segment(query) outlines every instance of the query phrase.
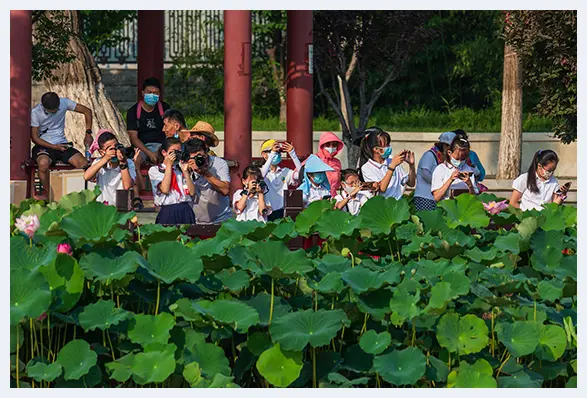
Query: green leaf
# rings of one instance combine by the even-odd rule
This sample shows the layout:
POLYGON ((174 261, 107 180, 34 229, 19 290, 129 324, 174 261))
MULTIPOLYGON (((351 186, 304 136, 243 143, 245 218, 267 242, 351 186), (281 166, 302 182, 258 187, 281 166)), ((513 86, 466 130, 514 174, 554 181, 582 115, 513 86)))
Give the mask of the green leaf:
POLYGON ((416 214, 423 224, 427 232, 435 232, 439 231, 445 227, 446 225, 444 218, 443 212, 441 208, 438 208, 432 211, 418 211, 416 214))
POLYGON ((347 269, 351 268, 351 260, 347 258, 342 256, 328 253, 321 258, 314 260, 316 267, 322 274, 326 274, 334 272, 341 273, 345 272, 347 269))
POLYGON ((97 354, 90 349, 90 344, 83 340, 77 339, 69 342, 58 352, 56 362, 63 367, 65 380, 76 380, 89 373, 90 369, 97 363, 97 354))
POLYGON ((389 234, 392 229, 410 218, 410 214, 408 201, 405 199, 396 200, 395 198, 385 198, 382 196, 375 196, 365 203, 361 209, 360 214, 362 218, 362 225, 366 226, 374 235, 389 234))
POLYGON ((121 256, 113 258, 107 257, 103 257, 97 253, 93 252, 85 256, 80 259, 80 267, 84 270, 86 277, 105 283, 109 283, 115 280, 119 280, 123 278, 127 275, 135 272, 139 265, 145 262, 144 258, 134 251, 127 251, 121 256))
POLYGON ((497 325, 496 329, 499 341, 504 344, 511 354, 515 357, 519 357, 533 353, 538 345, 540 340, 540 337, 537 325, 532 322, 527 322, 517 321, 513 323, 501 323, 497 325))
POLYGON ((15 325, 26 317, 33 318, 37 318, 48 309, 51 302, 51 294, 48 283, 43 275, 37 272, 32 273, 25 269, 19 269, 10 272, 10 324, 15 325))
POLYGON ((423 376, 426 370, 426 358, 423 354, 420 349, 413 347, 408 347, 402 350, 395 350, 391 353, 375 357, 373 364, 374 368, 384 380, 395 385, 413 385, 423 376))
POLYGON ((119 382, 125 382, 129 380, 132 375, 131 368, 133 364, 135 354, 128 354, 116 360, 105 364, 105 367, 111 374, 110 378, 115 380, 119 382))
POLYGON ((335 337, 344 324, 348 324, 348 319, 343 310, 319 310, 317 311, 309 310, 290 313, 274 319, 269 329, 273 341, 280 344, 283 349, 289 351, 301 351, 308 343, 315 348, 329 344, 331 339, 335 337))
POLYGON ((131 326, 129 326, 128 337, 132 342, 142 345, 143 347, 153 343, 167 344, 170 337, 170 331, 175 325, 175 320, 173 316, 167 313, 162 313, 156 316, 151 315, 135 314, 134 317, 134 322, 131 322, 131 326))
POLYGON ((211 381, 205 378, 200 379, 194 386, 196 388, 241 388, 233 382, 233 377, 226 376, 223 374, 218 373, 213 376, 211 381))
POLYGON ((442 276, 442 280, 449 283, 452 291, 456 295, 465 295, 469 293, 470 287, 470 280, 464 273, 452 272, 448 272, 442 276))
POLYGON ((18 325, 11 325, 10 328, 10 352, 11 354, 16 352, 17 346, 20 348, 23 344, 24 340, 24 332, 20 324, 16 324, 18 325))
POLYGON ((538 294, 541 299, 546 301, 553 302, 562 297, 564 284, 559 280, 554 279, 550 280, 542 280, 538 285, 538 294))
POLYGON ((390 345, 391 341, 391 336, 389 332, 385 331, 379 334, 373 330, 369 330, 363 334, 360 338, 359 343, 360 346, 366 353, 376 355, 381 354, 390 345))
POLYGON ((460 226, 468 226, 472 228, 484 228, 488 226, 490 220, 482 204, 475 196, 468 194, 456 196, 456 199, 450 200, 444 200, 438 203, 438 206, 446 211, 446 223, 449 228, 456 228, 460 226))
POLYGON ((371 271, 364 267, 360 266, 355 266, 357 267, 348 269, 342 274, 342 280, 354 291, 359 294, 370 290, 374 290, 378 289, 385 284, 398 284, 401 280, 400 270, 399 267, 394 267, 384 272, 371 271))
POLYGON ((406 289, 401 286, 394 291, 393 297, 390 301, 390 306, 392 313, 391 320, 394 325, 399 326, 403 324, 406 320, 410 320, 417 316, 419 316, 421 311, 417 304, 420 299, 420 290, 416 289, 415 295, 410 295, 406 289))
POLYGON ((150 383, 161 383, 167 379, 175 370, 176 366, 176 362, 174 356, 174 352, 170 350, 166 350, 164 351, 155 351, 139 353, 135 354, 131 368, 131 372, 133 373, 133 378, 138 384, 142 385, 150 383))
POLYGON ((354 216, 347 212, 330 211, 322 214, 316 224, 316 230, 318 231, 321 238, 332 238, 336 240, 340 239, 343 235, 348 236, 352 236, 354 231, 359 228, 361 224, 361 220, 360 216, 354 216))
POLYGON ((28 365, 26 369, 27 375, 37 381, 46 381, 51 382, 61 375, 62 371, 62 366, 57 362, 49 364, 44 363, 40 362, 37 362, 33 365, 28 365))
POLYGON ((243 289, 248 287, 250 282, 250 277, 246 270, 239 270, 232 272, 226 269, 225 269, 215 274, 215 277, 219 279, 227 289, 233 292, 238 292, 243 289))
POLYGON ((201 374, 201 370, 198 363, 196 362, 192 362, 184 367, 182 374, 184 378, 192 387, 201 380, 202 376, 201 374))
POLYGON ((255 255, 258 260, 263 271, 274 278, 279 278, 288 276, 299 275, 312 271, 315 268, 313 262, 306 256, 306 252, 302 250, 291 251, 282 241, 269 241, 267 242, 259 242, 251 246, 249 250, 255 255))
POLYGON ((186 365, 193 362, 197 362, 199 365, 203 376, 210 377, 218 373, 228 376, 231 372, 228 360, 225 355, 224 350, 220 347, 213 344, 207 343, 203 340, 198 340, 194 346, 190 348, 186 347, 186 352, 184 352, 184 356, 186 365))
POLYGON ((52 245, 45 247, 38 247, 34 244, 31 248, 28 242, 21 236, 15 236, 10 238, 10 271, 21 269, 31 271, 35 271, 54 262, 57 256, 56 245, 52 245))
POLYGON ((270 337, 265 333, 259 332, 255 332, 248 337, 247 342, 247 347, 252 354, 256 356, 260 356, 264 351, 268 349, 273 345, 270 337))
POLYGON ((426 372, 427 378, 436 382, 446 382, 449 372, 447 364, 439 359, 438 359, 433 356, 427 356, 427 360, 429 361, 429 366, 426 372))
POLYGON ((81 296, 84 286, 84 273, 75 259, 67 254, 59 254, 55 262, 46 267, 40 269, 40 271, 45 277, 48 282, 54 301, 60 304, 52 308, 53 311, 64 312, 68 311, 73 308, 81 296))
POLYGON ((132 317, 132 313, 120 308, 115 308, 115 303, 111 300, 100 300, 93 304, 87 305, 79 315, 79 321, 80 325, 86 332, 97 329, 106 330, 112 325, 116 325, 120 322, 132 317))
POLYGON ((561 206, 554 203, 548 203, 543 206, 541 213, 543 221, 540 226, 544 231, 564 231, 566 227, 572 227, 576 222, 576 216, 577 212, 575 208, 574 210, 568 209, 564 209, 572 206, 561 206))
POLYGON ((424 310, 426 312, 430 312, 431 310, 444 308, 445 306, 455 295, 452 291, 450 283, 446 282, 438 282, 431 290, 431 296, 428 304, 424 310))
POLYGON ((175 241, 183 231, 179 228, 175 227, 169 227, 158 224, 146 224, 141 226, 140 227, 140 236, 141 238, 140 243, 143 248, 147 248, 151 245, 155 243, 166 241, 175 241))
POLYGON ((577 376, 573 376, 572 377, 571 376, 565 385, 565 388, 577 388, 577 376))
POLYGON ((295 222, 295 228, 297 232, 301 235, 305 236, 309 235, 314 228, 318 220, 322 214, 333 207, 331 202, 326 200, 321 200, 319 201, 315 201, 309 204, 309 206, 297 215, 295 222))
POLYGON ((167 284, 170 284, 177 280, 185 280, 194 283, 199 279, 203 268, 202 260, 195 255, 193 250, 176 241, 170 242, 162 242, 154 244, 148 249, 148 264, 140 264, 153 276, 167 284))
POLYGON ((282 351, 279 343, 271 348, 263 352, 258 359, 256 366, 260 374, 270 383, 276 387, 287 387, 299 377, 303 366, 302 356, 302 352, 296 352, 282 351))
MULTIPOLYGON (((259 325, 264 326, 268 326, 269 322, 271 295, 264 292, 258 294, 246 303, 257 311, 259 315, 259 325)), ((291 312, 292 309, 288 301, 281 297, 275 296, 274 297, 273 320, 291 312)))
POLYGON ((532 237, 530 243, 533 252, 530 259, 531 261, 532 267, 538 271, 548 274, 554 273, 559 266, 563 257, 562 251, 563 249, 563 240, 564 234, 560 231, 548 231, 538 230, 532 237))
POLYGON ((465 252, 464 255, 469 258, 473 261, 477 263, 481 263, 484 261, 493 261, 496 257, 498 253, 495 247, 491 246, 488 250, 484 251, 478 247, 474 247, 474 248, 465 252))
POLYGON ((488 328, 484 321, 472 314, 466 315, 462 318, 456 314, 450 313, 444 315, 439 321, 437 327, 436 336, 439 344, 450 352, 456 352, 460 355, 472 354, 479 352, 488 345, 488 328))
POLYGON ((204 300, 191 303, 193 308, 199 312, 212 318, 219 323, 228 325, 235 329, 238 333, 246 333, 250 327, 259 324, 259 314, 255 309, 244 303, 239 301, 223 300, 208 301, 204 300))
POLYGON ((536 349, 535 353, 538 358, 542 360, 555 362, 556 361, 563 356, 567 345, 567 340, 565 331, 562 327, 554 325, 539 325, 539 343, 536 349))
POLYGON ((343 282, 341 278, 342 274, 339 272, 332 272, 327 274, 317 283, 312 280, 308 280, 308 285, 313 289, 323 294, 340 293, 345 287, 343 282))
POLYGON ((520 234, 516 233, 510 233, 506 235, 501 235, 496 238, 493 246, 499 250, 503 252, 510 252, 514 254, 520 254, 520 244, 521 238, 520 234))
POLYGON ((493 370, 490 364, 485 359, 479 359, 472 365, 470 365, 466 362, 461 362, 459 368, 448 375, 447 387, 466 388, 497 388, 497 381, 492 376, 493 370))
POLYGON ((119 225, 125 224, 128 220, 134 216, 134 212, 124 213, 119 213, 115 206, 109 206, 99 202, 91 202, 84 206, 75 208, 71 213, 63 218, 60 224, 61 229, 67 233, 72 240, 82 240, 90 242, 98 242, 103 241, 112 236, 112 230, 119 229, 119 225))

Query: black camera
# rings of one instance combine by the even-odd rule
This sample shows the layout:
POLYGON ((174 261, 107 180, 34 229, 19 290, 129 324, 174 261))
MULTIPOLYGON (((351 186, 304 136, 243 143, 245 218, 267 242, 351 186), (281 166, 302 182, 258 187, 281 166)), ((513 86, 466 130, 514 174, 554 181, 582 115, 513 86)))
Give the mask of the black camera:
POLYGON ((207 156, 201 155, 196 155, 195 158, 195 162, 197 167, 199 168, 203 168, 207 166, 208 164, 208 160, 207 156))
POLYGON ((189 152, 180 150, 175 150, 174 152, 176 156, 176 161, 188 162, 190 158, 190 156, 189 152))
POLYGON ((258 191, 264 193, 262 194, 267 194, 269 189, 268 188, 268 187, 264 180, 257 180, 258 191))
POLYGON ((132 159, 134 156, 135 151, 133 147, 129 147, 127 148, 123 145, 119 143, 115 145, 115 149, 118 150, 122 151, 120 152, 126 157, 124 158, 128 158, 132 159))

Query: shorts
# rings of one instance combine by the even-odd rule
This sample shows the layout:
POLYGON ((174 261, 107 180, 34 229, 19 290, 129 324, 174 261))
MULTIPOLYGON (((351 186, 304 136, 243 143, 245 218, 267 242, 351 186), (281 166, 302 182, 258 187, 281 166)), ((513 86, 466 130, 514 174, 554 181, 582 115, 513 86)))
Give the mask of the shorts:
MULTIPOLYGON (((147 149, 151 151, 156 153, 160 148, 162 145, 162 143, 159 143, 154 142, 150 143, 146 143, 144 144, 147 149)), ((143 160, 143 162, 145 162, 149 161, 149 160, 146 154, 142 151, 139 153, 143 160)))
POLYGON ((51 160, 53 165, 54 164, 59 161, 63 163, 69 163, 70 158, 77 154, 83 155, 73 147, 69 148, 63 152, 58 150, 53 149, 44 147, 39 145, 35 145, 32 150, 32 157, 36 160, 40 155, 44 155, 48 156, 51 160))
POLYGON ((437 207, 436 201, 433 199, 413 196, 413 202, 415 207, 417 211, 432 211, 436 209, 437 207))

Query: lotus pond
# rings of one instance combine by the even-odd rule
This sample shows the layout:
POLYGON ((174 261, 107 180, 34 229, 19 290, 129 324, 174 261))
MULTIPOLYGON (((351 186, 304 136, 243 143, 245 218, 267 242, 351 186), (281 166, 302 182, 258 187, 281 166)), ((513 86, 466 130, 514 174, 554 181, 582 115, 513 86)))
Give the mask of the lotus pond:
POLYGON ((415 212, 408 201, 376 197, 366 203, 358 217, 334 210, 328 201, 315 202, 294 220, 286 219, 276 223, 226 221, 213 239, 201 240, 185 236, 186 229, 151 225, 137 226, 131 235, 128 226, 135 213, 119 214, 114 207, 95 202, 96 192, 84 190, 47 205, 29 200, 11 208, 10 269, 10 320, 11 386, 16 387, 384 387, 576 387, 577 373, 577 214, 575 208, 549 205, 542 211, 521 212, 510 209, 496 214, 487 213, 482 204, 496 197, 463 195, 443 203, 435 212, 415 212), (317 235, 325 241, 309 250, 290 250, 286 244, 293 238, 317 235), (15 221, 36 215, 40 224, 27 235, 14 227, 15 221))

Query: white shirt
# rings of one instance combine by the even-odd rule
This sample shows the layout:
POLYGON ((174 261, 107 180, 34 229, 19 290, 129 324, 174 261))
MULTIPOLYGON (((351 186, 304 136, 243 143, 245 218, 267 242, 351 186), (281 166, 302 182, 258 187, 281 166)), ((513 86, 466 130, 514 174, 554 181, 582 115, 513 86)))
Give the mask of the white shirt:
MULTIPOLYGON (((385 192, 378 193, 386 198, 392 197, 397 199, 401 198, 405 190, 405 186, 408 179, 408 175, 400 165, 395 168, 388 186, 385 192)), ((387 158, 381 165, 370 158, 361 168, 362 175, 365 182, 379 182, 383 180, 391 162, 391 158, 387 158)))
POLYGON ((271 205, 266 196, 265 199, 266 208, 268 212, 265 216, 261 215, 259 211, 259 201, 257 195, 251 198, 250 196, 247 200, 245 208, 242 212, 237 209, 236 204, 241 198, 242 189, 238 189, 233 195, 233 207, 237 215, 236 220, 239 221, 246 221, 255 220, 261 222, 267 222, 267 217, 271 212, 271 205))
MULTIPOLYGON (((352 215, 357 215, 360 211, 361 208, 364 204, 369 198, 369 195, 364 194, 360 192, 358 192, 354 199, 352 197, 342 209, 344 211, 348 211, 352 215)), ((336 203, 343 201, 349 195, 344 191, 340 192, 342 193, 335 197, 336 203)))
MULTIPOLYGON (((116 205, 116 191, 124 189, 121 173, 122 173, 118 164, 116 167, 111 167, 109 162, 96 173, 96 184, 100 187, 101 193, 96 200, 99 202, 108 202, 109 205, 116 205)), ((136 171, 135 166, 132 160, 128 159, 127 162, 129 174, 133 182, 136 180, 136 171)), ((98 163, 102 158, 98 158, 93 161, 92 165, 98 163)))
MULTIPOLYGON (((200 224, 214 224, 219 223, 233 216, 232 210, 230 207, 230 198, 213 189, 211 185, 206 178, 197 173, 193 173, 192 177, 196 190, 196 194, 194 198, 193 210, 195 214, 196 222, 200 224)), ((209 156, 209 163, 208 170, 217 178, 222 181, 230 182, 229 167, 226 161, 219 157, 213 156, 209 156)))
POLYGON ((308 207, 309 204, 315 201, 317 201, 321 200, 326 196, 331 196, 330 190, 326 189, 321 186, 320 187, 316 187, 312 184, 308 195, 303 194, 303 197, 304 207, 308 207))
POLYGON ((149 170, 149 177, 152 187, 154 198, 154 204, 158 206, 162 206, 176 204, 186 202, 190 202, 192 199, 189 194, 189 190, 182 172, 178 166, 172 168, 177 182, 181 192, 178 192, 170 187, 168 194, 163 194, 160 189, 160 185, 163 180, 166 167, 165 163, 158 166, 152 166, 149 170))
POLYGON ((552 203, 554 193, 558 190, 560 186, 556 178, 552 177, 546 181, 542 180, 540 177, 536 176, 536 181, 539 192, 535 193, 531 192, 527 187, 528 173, 524 173, 513 181, 513 189, 523 194, 522 195, 520 205, 520 209, 524 211, 532 209, 541 210, 543 209, 542 205, 546 203, 552 203))
POLYGON ((58 110, 55 114, 46 114, 42 104, 37 104, 31 111, 31 127, 38 127, 38 134, 40 138, 54 145, 68 143, 64 132, 65 124, 65 115, 68 110, 74 111, 77 105, 77 103, 67 98, 60 98, 60 102, 58 110))
MULTIPOLYGON (((448 164, 445 161, 435 168, 432 176, 431 191, 435 191, 444 185, 445 182, 449 180, 455 168, 452 164, 448 164)), ((445 200, 450 198, 450 189, 463 190, 468 190, 467 184, 463 181, 457 178, 452 183, 450 187, 446 191, 441 200, 445 200)), ((464 162, 457 168, 462 172, 468 172, 473 173, 474 169, 469 166, 464 162)), ((478 190, 474 175, 471 175, 471 181, 477 194, 478 190)))
POLYGON ((417 182, 414 194, 415 197, 419 197, 434 200, 434 197, 431 192, 431 187, 432 175, 438 164, 437 163, 436 158, 432 152, 429 150, 422 155, 418 164, 417 173, 417 182))
MULTIPOLYGON (((271 152, 261 169, 262 174, 269 190, 265 196, 268 201, 274 205, 273 210, 281 210, 284 206, 284 190, 287 190, 289 186, 297 183, 297 173, 288 168, 282 168, 278 166, 274 172, 270 168, 272 160, 278 154, 275 152, 271 152)), ((297 171, 302 166, 294 150, 288 154, 293 160, 297 171)))

